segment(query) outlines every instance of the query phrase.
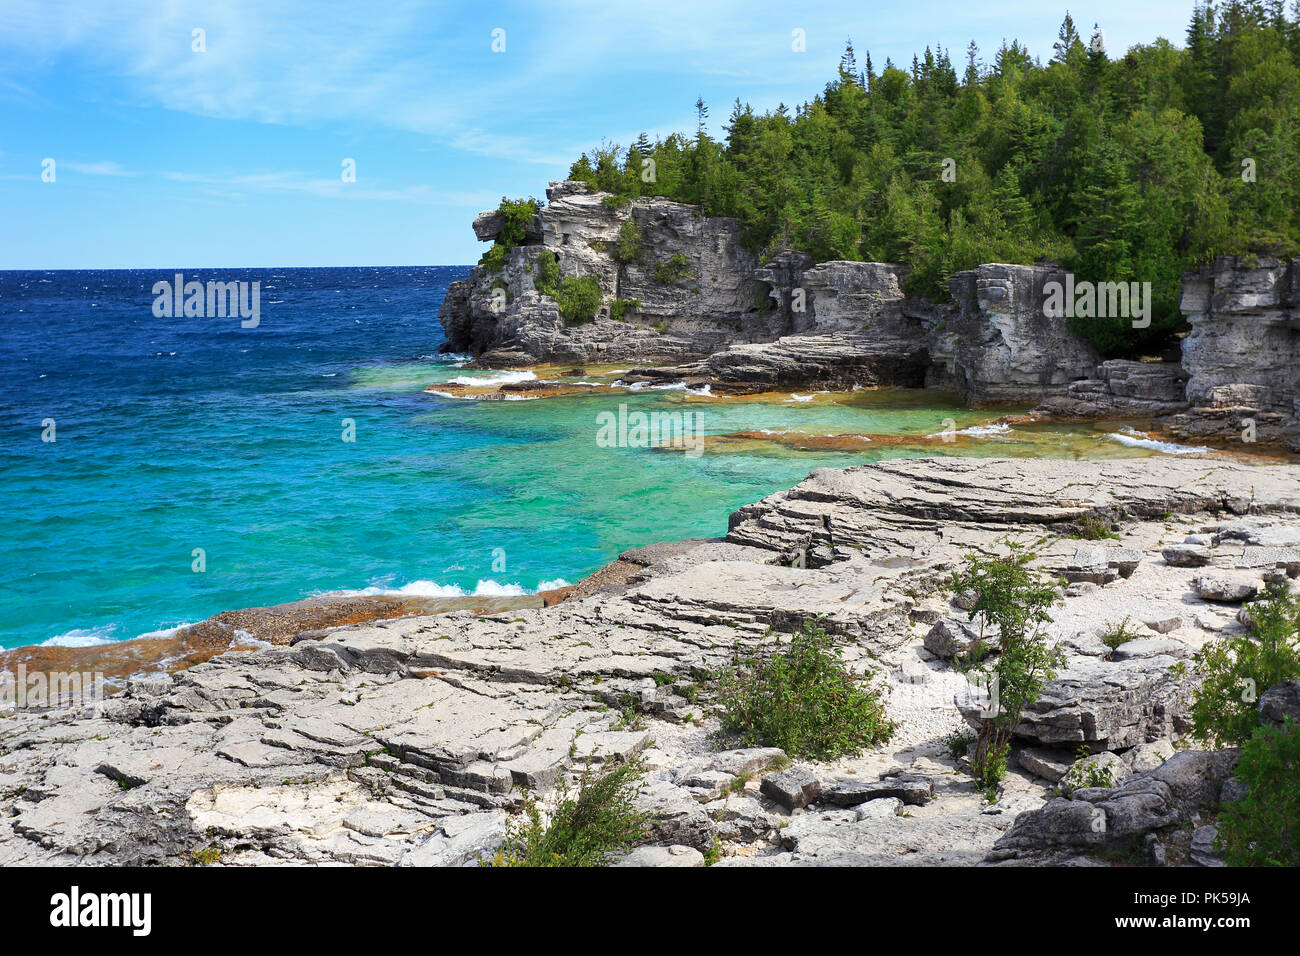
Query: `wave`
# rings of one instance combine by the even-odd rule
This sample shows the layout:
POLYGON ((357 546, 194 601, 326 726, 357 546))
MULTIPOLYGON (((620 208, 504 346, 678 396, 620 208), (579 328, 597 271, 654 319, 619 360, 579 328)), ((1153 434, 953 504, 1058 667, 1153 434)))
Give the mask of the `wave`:
POLYGON ((540 582, 535 589, 527 589, 516 583, 502 583, 488 579, 480 579, 473 590, 467 590, 457 585, 446 585, 427 580, 417 580, 401 586, 373 585, 358 591, 346 591, 341 593, 358 596, 399 595, 409 597, 451 598, 466 597, 503 597, 526 596, 569 586, 570 582, 558 578, 540 582))
POLYGON ((1114 440, 1131 447, 1139 447, 1157 451, 1162 453, 1175 455, 1208 453, 1212 450, 1208 447, 1183 445, 1151 438, 1148 434, 1132 430, 1126 433, 1122 432, 1108 433, 1105 437, 1114 440))
POLYGON ((1011 425, 1003 423, 995 423, 991 424, 970 426, 964 429, 928 434, 926 438, 940 438, 951 435, 964 435, 972 437, 986 437, 1006 434, 1012 431, 1011 425))
POLYGON ((153 631, 142 633, 136 636, 139 639, 159 638, 164 639, 174 637, 180 629, 192 626, 192 622, 184 622, 174 626, 153 631))
POLYGON ((486 375, 476 376, 470 375, 458 376, 449 380, 448 384, 472 386, 490 387, 527 381, 537 380, 536 373, 528 370, 519 370, 517 371, 495 371, 486 375))
POLYGON ((86 628, 73 629, 45 640, 38 646, 49 647, 79 647, 94 646, 114 643, 118 640, 113 636, 118 627, 117 623, 86 628))

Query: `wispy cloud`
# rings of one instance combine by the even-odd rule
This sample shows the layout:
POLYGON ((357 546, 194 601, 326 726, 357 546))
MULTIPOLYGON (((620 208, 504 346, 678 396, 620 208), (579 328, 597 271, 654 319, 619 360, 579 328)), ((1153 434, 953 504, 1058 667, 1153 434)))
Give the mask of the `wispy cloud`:
POLYGON ((355 182, 345 182, 341 179, 316 176, 299 171, 274 171, 243 174, 201 174, 168 170, 162 175, 167 181, 205 187, 210 193, 240 200, 248 193, 268 191, 334 199, 396 202, 474 208, 491 204, 492 197, 471 191, 443 191, 421 184, 402 186, 372 186, 364 184, 364 174, 355 182))
POLYGON ((83 162, 68 160, 58 161, 58 169, 90 176, 126 177, 138 175, 125 169, 118 163, 110 160, 104 160, 93 162, 83 162))

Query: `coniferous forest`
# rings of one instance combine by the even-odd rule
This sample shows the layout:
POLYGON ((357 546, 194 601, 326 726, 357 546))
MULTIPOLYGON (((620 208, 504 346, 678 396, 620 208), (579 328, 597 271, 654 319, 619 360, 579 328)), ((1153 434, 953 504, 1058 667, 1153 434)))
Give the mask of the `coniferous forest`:
POLYGON ((1162 37, 1122 52, 1105 49, 1104 26, 1078 26, 1067 12, 1047 62, 1013 39, 988 56, 973 43, 963 52, 928 47, 908 64, 874 63, 868 51, 847 44, 836 75, 810 103, 759 113, 737 99, 718 140, 707 132, 708 105, 698 101, 698 130, 653 141, 643 134, 631 147, 604 143, 574 163, 569 176, 613 194, 613 204, 648 195, 699 204, 707 214, 738 217, 744 224, 747 244, 760 255, 791 247, 822 260, 898 261, 911 265, 905 292, 944 299, 948 276, 985 262, 1058 262, 1084 280, 1152 282, 1153 322, 1140 337, 1126 320, 1071 320, 1107 355, 1132 355, 1159 349, 1182 325, 1178 304, 1180 273, 1220 254, 1294 255, 1300 241, 1300 0, 1232 0, 1194 8, 1180 46, 1162 37))

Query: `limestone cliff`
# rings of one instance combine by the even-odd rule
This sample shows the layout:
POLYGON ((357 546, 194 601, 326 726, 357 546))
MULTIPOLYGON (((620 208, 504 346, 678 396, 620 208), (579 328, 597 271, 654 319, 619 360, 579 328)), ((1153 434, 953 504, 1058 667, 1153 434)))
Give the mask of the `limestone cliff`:
POLYGON ((955 305, 937 311, 928 338, 933 364, 926 384, 960 392, 971 404, 1025 403, 1066 392, 1070 382, 1091 377, 1100 358, 1092 346, 1068 330, 1065 317, 1047 318, 1043 306, 1047 281, 1063 281, 1064 272, 1043 266, 988 264, 955 274, 948 284, 955 305))
MULTIPOLYGON (((696 207, 660 199, 639 199, 619 208, 610 208, 581 182, 551 182, 547 202, 527 231, 524 243, 511 250, 502 271, 476 265, 469 279, 452 284, 440 313, 447 336, 447 351, 469 352, 488 365, 528 364, 549 361, 572 362, 680 360, 706 355, 737 341, 769 341, 784 331, 768 300, 766 287, 753 276, 759 264, 740 244, 740 225, 736 220, 702 216, 696 207), (562 276, 596 278, 605 301, 593 322, 577 325, 566 324, 554 299, 535 290, 539 257, 545 249, 557 256, 562 276), (622 226, 631 218, 641 235, 639 255, 631 261, 619 262, 614 253, 622 226), (631 303, 620 321, 610 314, 615 300, 631 303), (505 290, 505 301, 492 293, 498 288, 505 290)), ((503 225, 500 217, 484 212, 474 223, 480 240, 494 239, 503 225)))
MULTIPOLYGON (((1103 361, 1092 346, 1044 311, 1045 285, 1066 275, 1049 265, 984 264, 951 277, 951 302, 941 304, 903 295, 906 265, 835 260, 816 264, 804 253, 786 250, 761 263, 744 247, 738 220, 703 216, 697 207, 660 199, 638 199, 618 208, 580 182, 551 182, 543 207, 498 272, 477 265, 468 279, 452 284, 441 311, 449 351, 470 352, 483 365, 618 361, 644 366, 627 378, 651 382, 682 381, 731 393, 893 386, 942 388, 957 392, 971 405, 1039 405, 1044 414, 1060 417, 1161 416, 1175 432, 1191 437, 1238 437, 1251 419, 1259 442, 1287 441, 1300 451, 1300 317, 1300 260, 1224 258, 1184 278, 1182 306, 1192 327, 1179 361, 1103 361), (604 300, 593 322, 566 324, 554 299, 535 290, 542 252, 556 254, 562 276, 595 277, 604 300), (636 256, 615 256, 621 232, 630 219, 640 237, 636 256)), ((499 212, 484 212, 473 223, 479 239, 494 240, 505 224, 499 212)))
POLYGON ((1295 451, 1300 448, 1300 259, 1280 260, 1271 258, 1221 257, 1200 271, 1184 275, 1181 307, 1192 327, 1182 346, 1182 365, 1188 375, 1186 398, 1194 407, 1177 421, 1178 430, 1190 436, 1209 435, 1240 437, 1253 420, 1257 441, 1287 440, 1295 451))

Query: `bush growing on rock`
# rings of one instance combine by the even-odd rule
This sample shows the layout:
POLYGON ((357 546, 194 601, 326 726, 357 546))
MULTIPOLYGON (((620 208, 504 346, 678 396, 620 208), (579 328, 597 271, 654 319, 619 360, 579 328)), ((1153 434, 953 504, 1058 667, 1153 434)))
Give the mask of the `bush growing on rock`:
POLYGON ((1196 736, 1217 746, 1241 745, 1251 737, 1259 723, 1258 696, 1274 685, 1300 676, 1300 603, 1285 584, 1270 583, 1261 599, 1250 604, 1251 633, 1214 642, 1205 646, 1200 653, 1198 667, 1203 679, 1192 706, 1193 731, 1196 736))
POLYGON ((897 726, 887 718, 880 690, 872 686, 870 677, 853 674, 846 669, 833 639, 817 624, 806 622, 786 646, 777 639, 772 647, 762 647, 751 653, 736 652, 731 665, 720 670, 715 676, 724 732, 737 735, 744 746, 776 746, 793 756, 827 760, 854 754, 888 740, 897 726))
POLYGON ((618 239, 612 254, 617 262, 625 264, 640 259, 642 236, 638 225, 635 220, 629 217, 620 228, 618 239))
POLYGON ((493 271, 499 271, 504 265, 505 259, 509 251, 523 242, 527 225, 540 210, 539 202, 532 198, 513 200, 503 197, 497 212, 503 216, 503 224, 492 245, 480 259, 480 264, 493 271))
POLYGON ((693 274, 688 271, 689 264, 685 257, 682 253, 674 253, 667 262, 657 262, 654 268, 653 277, 655 282, 664 285, 671 285, 685 278, 692 278, 693 274))
POLYGON ((952 588, 957 593, 968 592, 976 596, 968 611, 971 621, 979 620, 982 632, 996 633, 997 659, 981 668, 982 681, 990 688, 992 715, 982 718, 970 759, 972 774, 983 788, 993 790, 1004 775, 1010 743, 1025 708, 1036 702, 1046 682, 1053 678, 1063 659, 1059 648, 1048 643, 1045 627, 1052 620, 1048 612, 1056 596, 1050 581, 1030 566, 1035 553, 1008 541, 1009 554, 1002 556, 965 555, 965 568, 953 575, 952 588))
POLYGON ((534 281, 534 288, 540 293, 553 297, 557 296, 560 276, 558 259, 555 253, 549 250, 542 250, 538 256, 538 273, 534 281))
POLYGON ((524 801, 522 821, 511 825, 504 841, 486 865, 497 867, 576 867, 605 865, 616 853, 629 851, 644 840, 649 827, 649 817, 635 808, 638 785, 647 770, 638 756, 605 769, 594 775, 588 766, 580 776, 576 794, 571 793, 567 784, 562 784, 554 811, 546 823, 538 802, 530 797, 524 801))
POLYGON ((1218 820, 1219 844, 1230 866, 1300 866, 1300 727, 1288 718, 1282 727, 1261 725, 1244 744, 1235 775, 1246 789, 1241 797, 1225 806, 1218 820))
POLYGON ((575 277, 569 276, 561 280, 556 298, 560 312, 567 324, 574 325, 589 322, 594 318, 602 303, 602 296, 599 282, 593 277, 575 277))
POLYGON ((610 311, 610 315, 613 320, 623 322, 628 312, 638 310, 641 305, 641 299, 615 299, 611 302, 610 311))

